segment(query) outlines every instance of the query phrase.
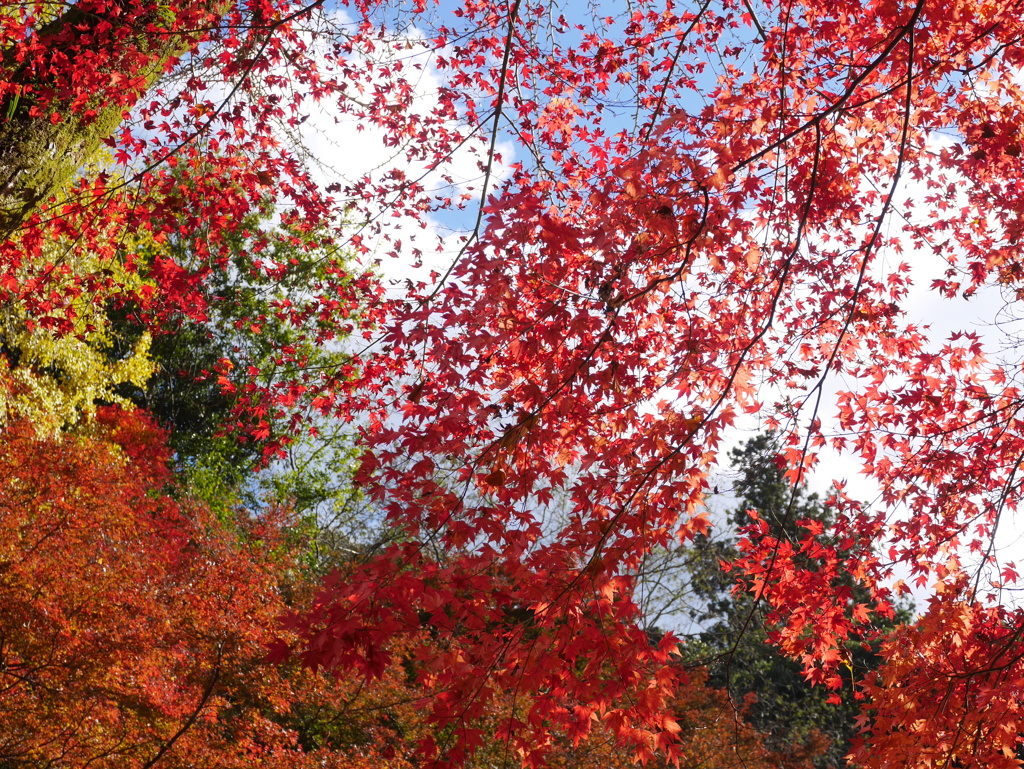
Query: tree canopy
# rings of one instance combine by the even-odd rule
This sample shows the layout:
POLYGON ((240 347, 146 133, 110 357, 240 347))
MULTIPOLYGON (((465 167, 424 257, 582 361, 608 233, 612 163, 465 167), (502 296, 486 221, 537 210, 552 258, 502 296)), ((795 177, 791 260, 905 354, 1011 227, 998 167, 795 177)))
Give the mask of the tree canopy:
POLYGON ((488 718, 510 755, 536 766, 556 754, 558 734, 573 744, 600 729, 640 760, 690 760, 672 702, 704 674, 680 664, 678 637, 645 632, 640 574, 649 555, 705 536, 713 522, 705 503, 734 431, 749 420, 780 433, 785 513, 756 510, 738 540, 728 571, 763 615, 771 640, 816 685, 838 689, 853 670, 861 711, 852 759, 861 766, 1015 767, 1024 690, 1024 611, 1013 600, 1018 569, 996 546, 1022 495, 1021 343, 1010 329, 1002 350, 975 327, 937 333, 910 313, 919 294, 987 306, 1000 296, 1012 314, 1021 296, 1024 17, 1018 4, 970 0, 760 0, 600 2, 565 9, 550 1, 182 0, 30 0, 0 9, 0 424, 4 443, 57 440, 105 402, 149 404, 154 348, 181 334, 210 387, 190 390, 210 415, 177 410, 164 426, 194 418, 213 434, 185 430, 170 442, 232 434, 231 463, 275 462, 329 421, 357 435, 359 459, 353 478, 376 524, 390 533, 341 559, 312 603, 292 613, 273 655, 369 682, 406 679, 427 693, 418 708, 439 731, 420 740, 418 761, 456 765, 478 748, 488 718), (338 173, 311 127, 325 114, 376 138, 391 157, 383 166, 338 173), (801 505, 798 489, 829 451, 843 455, 874 491, 866 501, 837 478, 827 524, 801 505), (912 584, 930 594, 920 617, 877 634, 912 584), (390 257, 427 265, 388 284, 390 257), (868 672, 852 656, 863 643, 880 661, 868 672))

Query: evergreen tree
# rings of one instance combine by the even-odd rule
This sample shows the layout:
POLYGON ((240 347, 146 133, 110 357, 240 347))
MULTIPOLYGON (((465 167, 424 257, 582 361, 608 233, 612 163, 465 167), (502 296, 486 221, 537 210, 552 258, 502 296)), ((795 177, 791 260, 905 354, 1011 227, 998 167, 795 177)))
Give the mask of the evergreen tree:
MULTIPOLYGON (((844 767, 860 704, 853 698, 853 679, 860 679, 880 662, 873 650, 865 650, 859 642, 848 644, 852 670, 839 693, 810 685, 804 678, 799 663, 782 655, 769 641, 765 620, 765 607, 748 593, 732 593, 733 578, 719 567, 736 556, 735 540, 700 538, 689 555, 690 588, 697 595, 699 608, 692 613, 703 629, 687 651, 691 659, 711 659, 709 685, 726 689, 736 703, 750 702, 746 718, 767 736, 772 746, 782 754, 803 748, 811 750, 822 735, 831 743, 816 761, 819 767, 844 767), (826 701, 836 693, 842 702, 837 706, 826 701)), ((795 541, 802 536, 797 521, 818 520, 828 529, 835 515, 826 502, 802 485, 794 486, 785 478, 783 466, 776 462, 776 437, 770 433, 757 435, 729 454, 740 475, 734 489, 738 500, 728 515, 728 523, 735 531, 749 522, 748 510, 755 510, 769 524, 771 536, 795 541)), ((892 623, 876 618, 874 628, 883 631, 909 619, 909 610, 903 606, 892 623)), ((862 588, 853 588, 859 602, 870 602, 862 588)))

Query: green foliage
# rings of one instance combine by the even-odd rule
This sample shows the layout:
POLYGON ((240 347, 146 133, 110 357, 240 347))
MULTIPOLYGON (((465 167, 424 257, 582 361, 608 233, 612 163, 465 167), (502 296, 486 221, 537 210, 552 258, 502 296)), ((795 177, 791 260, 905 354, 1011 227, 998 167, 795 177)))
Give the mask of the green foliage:
MULTIPOLYGON (((351 482, 356 454, 352 426, 322 413, 315 403, 325 372, 343 372, 352 360, 345 343, 363 308, 339 298, 328 305, 321 300, 331 286, 344 285, 347 265, 357 274, 358 264, 340 259, 331 231, 277 215, 268 202, 259 214, 250 215, 217 235, 224 248, 216 254, 196 254, 197 234, 156 238, 140 235, 132 245, 143 275, 150 275, 172 263, 199 292, 203 311, 187 306, 156 319, 141 301, 122 301, 110 307, 115 329, 108 352, 111 359, 119 358, 146 336, 145 328, 159 328, 148 349, 155 369, 147 381, 122 385, 116 394, 148 412, 169 432, 169 444, 188 493, 203 501, 224 521, 232 520, 238 507, 253 509, 282 504, 294 512, 294 534, 310 544, 302 563, 314 572, 323 572, 379 537, 361 495, 351 482), (278 446, 272 458, 265 455, 268 444, 278 446)), ((187 171, 179 171, 182 184, 191 183, 187 171)))
MULTIPOLYGON (((337 263, 330 234, 324 230, 313 231, 294 221, 272 222, 273 212, 268 204, 260 214, 248 217, 220 238, 227 246, 217 257, 194 253, 195 236, 138 243, 144 273, 170 261, 198 286, 205 306, 200 314, 188 307, 159 320, 162 332, 153 338, 150 351, 156 370, 143 387, 124 387, 119 393, 155 416, 171 433, 171 443, 177 462, 196 491, 213 504, 235 495, 243 502, 253 503, 263 488, 252 482, 252 472, 263 465, 265 444, 279 440, 294 447, 291 456, 337 459, 333 450, 325 450, 316 436, 298 434, 291 420, 299 413, 310 422, 317 377, 324 371, 338 371, 349 363, 343 340, 359 308, 340 305, 325 310, 315 298, 327 283, 337 283, 337 263), (205 267, 210 259, 220 262, 216 270, 205 267)), ((117 358, 155 321, 136 303, 124 303, 116 309, 119 337, 110 354, 117 358)), ((304 475, 303 467, 294 472, 276 473, 270 485, 286 496, 293 491, 296 498, 338 493, 337 488, 328 492, 321 481, 285 480, 284 476, 304 475)), ((312 507, 314 502, 303 498, 299 507, 312 507)), ((322 468, 309 472, 320 479, 322 468)))

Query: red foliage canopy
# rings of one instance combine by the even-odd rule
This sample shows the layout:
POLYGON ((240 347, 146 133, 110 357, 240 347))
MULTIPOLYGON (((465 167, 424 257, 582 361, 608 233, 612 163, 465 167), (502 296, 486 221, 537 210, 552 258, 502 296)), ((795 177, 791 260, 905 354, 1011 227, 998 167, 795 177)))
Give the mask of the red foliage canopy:
MULTIPOLYGON (((755 414, 792 432, 786 460, 799 480, 826 445, 850 452, 882 491, 875 508, 846 503, 834 532, 779 543, 754 523, 739 572, 776 613, 779 642, 824 683, 835 677, 866 610, 837 598, 836 575, 849 572, 873 590, 881 612, 896 565, 937 591, 930 611, 889 645, 883 675, 864 684, 869 699, 866 765, 1013 766, 1024 672, 1020 611, 989 603, 969 552, 988 565, 996 525, 1018 505, 1024 444, 1019 366, 994 362, 971 332, 937 340, 902 316, 914 265, 939 264, 935 292, 951 297, 998 284, 1014 294, 1023 275, 1019 251, 1024 195, 1020 141, 1024 20, 1017 4, 972 1, 747 3, 619 3, 569 14, 537 1, 342 5, 336 12, 284 0, 241 4, 91 0, 85 25, 50 21, 43 3, 4 12, 3 110, 22 133, 51 123, 81 138, 110 118, 97 104, 132 110, 107 136, 118 165, 63 188, 40 207, 5 133, 0 152, 12 234, 0 251, 0 286, 35 306, 41 321, 61 328, 61 300, 45 290, 57 262, 43 257, 42 244, 53 237, 133 263, 132 246, 110 233, 144 231, 157 242, 188 240, 205 221, 218 226, 191 244, 195 260, 151 265, 157 289, 138 298, 155 320, 174 308, 201 314, 190 287, 223 265, 219 235, 271 192, 312 224, 346 207, 364 226, 351 242, 399 250, 401 216, 428 224, 430 211, 473 205, 470 229, 449 269, 390 303, 366 279, 338 281, 322 302, 366 302, 376 338, 351 372, 308 372, 301 383, 322 413, 362 419, 366 449, 360 478, 407 539, 329 581, 317 610, 297 623, 309 636, 306 660, 378 676, 393 662, 388 645, 428 623, 451 640, 443 653, 424 642, 421 662, 441 691, 433 715, 442 722, 471 720, 499 688, 517 693, 508 735, 528 758, 540 758, 536 734, 602 720, 645 757, 656 747, 677 751, 663 707, 681 675, 670 663, 672 637, 653 648, 639 626, 633 576, 648 551, 703 531, 702 501, 723 440, 741 413, 755 414), (446 185, 437 193, 403 167, 320 190, 282 127, 297 128, 311 100, 330 103, 445 180, 458 146, 476 147, 484 183, 464 198, 446 185), (413 97, 424 64, 402 56, 426 50, 440 89, 426 106, 413 97), (517 153, 499 180, 495 147, 509 140, 517 153), (822 392, 839 387, 833 429, 820 408, 822 392), (140 44, 141 31, 177 41, 167 49, 140 44), (567 500, 557 525, 544 524, 554 499, 567 500), (153 89, 146 67, 173 73, 153 89)), ((291 407, 269 388, 247 416, 291 407)), ((81 289, 102 297, 103 277, 94 276, 81 289)))

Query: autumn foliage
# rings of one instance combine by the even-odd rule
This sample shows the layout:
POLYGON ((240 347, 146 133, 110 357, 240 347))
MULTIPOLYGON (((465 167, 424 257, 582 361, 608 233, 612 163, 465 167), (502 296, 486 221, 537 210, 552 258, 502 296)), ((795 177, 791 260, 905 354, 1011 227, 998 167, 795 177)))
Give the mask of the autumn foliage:
MULTIPOLYGON (((420 707, 430 695, 428 668, 409 657, 406 643, 393 644, 389 651, 403 664, 394 671, 379 671, 369 686, 360 678, 333 678, 295 666, 270 666, 266 651, 281 642, 277 620, 287 610, 304 610, 310 587, 296 576, 298 550, 287 534, 286 519, 269 511, 259 520, 218 521, 201 502, 176 495, 163 432, 142 414, 102 408, 95 428, 55 439, 39 439, 30 424, 9 424, 1 452, 0 520, 3 524, 0 590, 0 663, 0 760, 11 766, 249 766, 374 768, 415 766, 416 751, 435 739, 420 707)), ((722 694, 706 690, 698 674, 672 703, 679 730, 695 755, 716 755, 749 767, 776 766, 773 755, 722 694)), ((604 729, 582 742, 556 738, 549 747, 551 766, 628 766, 632 756, 604 729)), ((479 749, 471 765, 508 760, 508 742, 498 738, 516 704, 500 696, 478 725, 479 749)))
POLYGON ((350 705, 361 682, 338 681, 296 668, 279 669, 264 662, 288 596, 301 601, 301 586, 288 586, 288 573, 296 567, 294 544, 289 545, 280 517, 234 524, 217 520, 200 503, 173 497, 164 434, 143 416, 106 409, 93 433, 69 435, 62 440, 37 440, 30 424, 9 424, 0 453, 0 566, 0 761, 6 766, 140 767, 163 766, 381 766, 380 751, 389 747, 397 766, 405 765, 395 726, 402 718, 412 750, 417 728, 415 688, 389 675, 361 695, 358 712, 350 705))
POLYGON ((222 532, 206 542, 202 510, 170 494, 142 422, 113 420, 106 436, 64 431, 145 374, 145 343, 117 357, 107 321, 128 311, 142 338, 210 319, 210 287, 228 281, 301 286, 309 260, 277 257, 276 236, 316 259, 316 281, 232 316, 231 353, 272 321, 296 335, 238 373, 227 355, 197 374, 233 395, 223 429, 275 461, 328 421, 353 426, 361 458, 354 480, 389 536, 357 548, 289 618, 275 651, 347 681, 411 687, 434 732, 418 734, 416 762, 460 763, 493 736, 518 760, 538 764, 598 731, 640 760, 690 760, 671 703, 695 677, 677 662, 679 638, 649 633, 641 608, 646 560, 712 529, 706 501, 735 430, 751 420, 785 435, 777 460, 796 489, 830 451, 842 454, 874 491, 867 501, 839 482, 829 528, 779 508, 785 537, 754 510, 729 572, 766 614, 766 634, 822 687, 840 687, 854 644, 881 648, 881 667, 858 682, 863 728, 854 759, 865 766, 1018 766, 1024 615, 1009 598, 1018 572, 998 551, 997 536, 1019 506, 1024 435, 1018 335, 994 343, 972 327, 936 333, 909 313, 924 292, 935 306, 1001 297, 1013 313, 1022 296, 1024 15, 1016 4, 969 0, 607 2, 565 9, 533 0, 304 3, 291 0, 84 0, 72 3, 28 2, 0 9, 0 293, 4 332, 0 392, 6 504, 4 581, 18 644, 11 693, 26 728, 10 749, 129 755, 144 763, 195 740, 195 751, 288 751, 268 715, 251 743, 233 737, 217 693, 235 660, 252 659, 270 617, 268 560, 222 532), (304 132, 307 119, 325 112, 377 137, 392 159, 343 178, 311 148, 323 131, 304 132), (921 616, 881 640, 872 628, 912 586, 931 595, 921 616), (63 658, 76 660, 67 720, 48 717, 63 658), (401 284, 386 283, 390 257, 428 265, 401 284), (154 714, 127 744, 118 737, 142 711, 154 714), (344 347, 346 358, 324 363, 309 352, 344 347), (184 655, 181 633, 199 633, 197 653, 184 655), (67 540, 59 561, 45 547, 67 540), (457 176, 467 158, 476 179, 457 176))

